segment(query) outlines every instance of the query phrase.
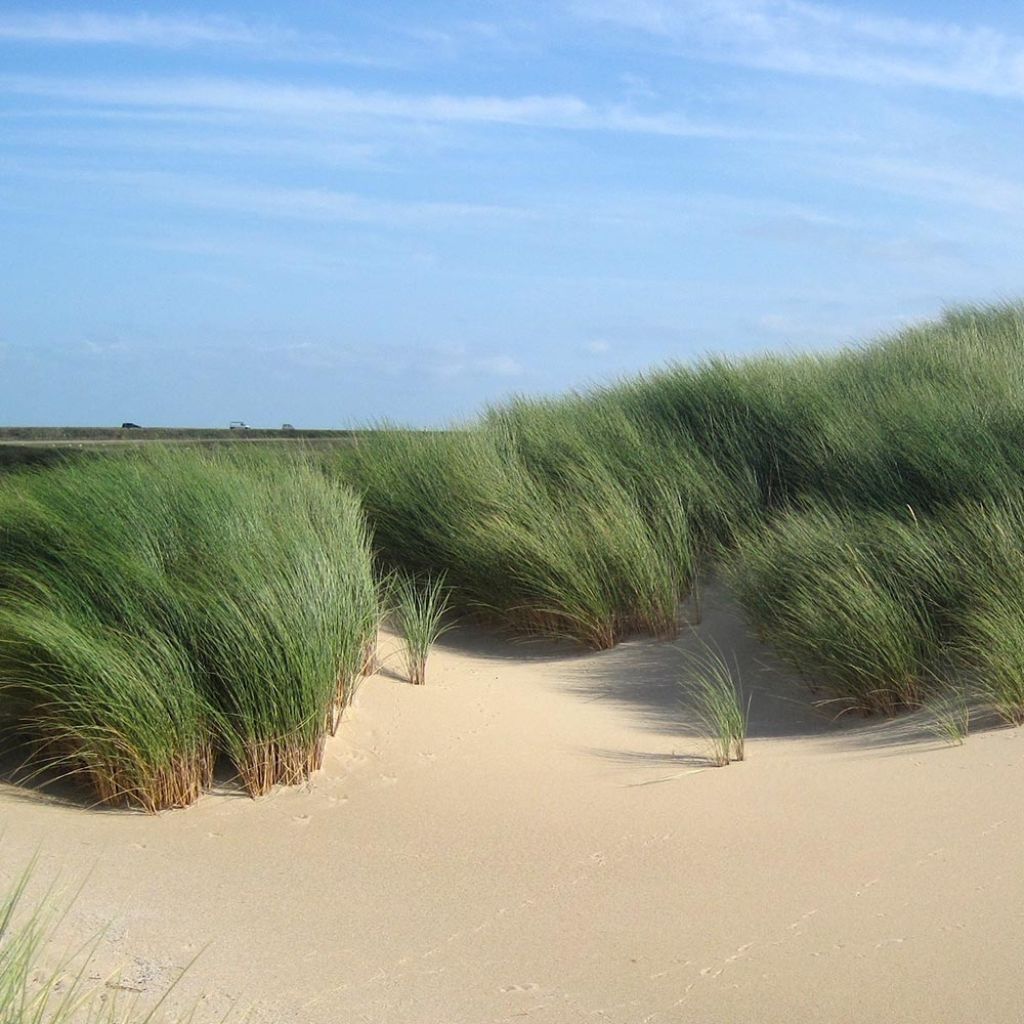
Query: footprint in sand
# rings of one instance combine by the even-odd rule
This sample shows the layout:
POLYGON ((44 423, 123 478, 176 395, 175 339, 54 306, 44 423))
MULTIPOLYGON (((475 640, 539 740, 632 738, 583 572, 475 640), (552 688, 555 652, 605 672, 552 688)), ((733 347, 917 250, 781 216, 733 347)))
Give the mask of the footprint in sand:
POLYGON ((307 814, 303 814, 301 815, 297 815, 292 818, 293 823, 300 825, 308 825, 311 820, 311 816, 307 814))
POLYGON ((528 983, 520 985, 518 984, 501 987, 500 991, 501 993, 505 994, 534 992, 539 990, 540 986, 535 983, 528 983))

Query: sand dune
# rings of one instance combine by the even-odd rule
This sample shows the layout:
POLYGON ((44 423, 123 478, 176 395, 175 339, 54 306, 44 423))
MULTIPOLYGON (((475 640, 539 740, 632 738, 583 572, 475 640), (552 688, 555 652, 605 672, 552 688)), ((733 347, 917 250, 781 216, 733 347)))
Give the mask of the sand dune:
POLYGON ((941 745, 909 718, 881 724, 848 717, 837 723, 809 708, 806 691, 777 668, 721 594, 712 594, 698 633, 736 655, 753 707, 747 762, 709 769, 679 700, 680 653, 671 645, 639 640, 597 655, 554 644, 513 644, 473 630, 455 631, 431 659, 429 685, 415 689, 395 679, 396 658, 364 685, 313 786, 254 802, 226 787, 189 810, 154 816, 84 809, 12 784, 0 787, 0 874, 9 877, 38 849, 40 882, 58 871, 70 883, 89 877, 63 929, 67 938, 86 936, 112 921, 98 952, 97 975, 121 963, 121 984, 150 998, 202 951, 172 996, 178 1006, 201 1000, 210 1013, 251 1006, 253 1022, 428 1024, 636 1022, 1021 1022, 1024 1015, 1020 978, 1024 945, 1024 737, 1019 729, 980 731, 960 749, 941 745))

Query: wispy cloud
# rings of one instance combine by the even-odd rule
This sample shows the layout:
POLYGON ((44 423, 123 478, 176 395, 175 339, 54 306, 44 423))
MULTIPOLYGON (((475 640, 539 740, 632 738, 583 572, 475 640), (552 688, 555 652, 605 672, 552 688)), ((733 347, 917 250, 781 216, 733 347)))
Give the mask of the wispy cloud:
POLYGON ((1003 97, 1024 98, 1024 38, 984 27, 861 13, 847 6, 808 3, 800 0, 575 0, 570 7, 578 17, 637 31, 659 39, 685 54, 773 71, 824 76, 877 84, 903 84, 943 88, 1003 97))
POLYGON ((0 42, 66 45, 115 45, 170 49, 217 46, 242 48, 256 56, 335 60, 352 63, 377 63, 375 59, 348 51, 331 35, 320 33, 305 33, 269 24, 254 23, 218 15, 157 16, 146 14, 119 15, 99 12, 77 12, 0 14, 0 42))
POLYGON ((1024 187, 1018 179, 935 164, 917 160, 872 157, 848 161, 836 174, 889 191, 943 205, 955 204, 1003 215, 1024 216, 1024 187))
POLYGON ((623 104, 600 105, 571 94, 547 94, 506 97, 481 95, 419 94, 298 86, 260 81, 217 78, 100 79, 26 76, 0 77, 0 93, 65 101, 75 107, 92 104, 145 109, 167 109, 338 120, 359 118, 445 124, 490 124, 722 139, 786 139, 794 136, 753 127, 699 121, 675 111, 645 112, 623 104))
POLYGON ((358 366, 387 377, 413 374, 446 380, 454 378, 485 377, 504 379, 520 377, 526 372, 521 361, 506 353, 484 353, 459 345, 434 345, 420 348, 398 345, 357 346, 345 344, 304 341, 283 346, 270 346, 263 350, 268 354, 283 353, 293 365, 325 371, 345 370, 358 366))
POLYGON ((51 172, 32 164, 3 160, 0 164, 10 173, 113 186, 147 199, 224 212, 325 223, 350 223, 402 228, 443 224, 449 227, 463 221, 530 220, 538 216, 533 210, 506 205, 415 200, 385 200, 349 192, 325 188, 309 188, 228 182, 217 178, 156 171, 99 171, 88 169, 51 172))

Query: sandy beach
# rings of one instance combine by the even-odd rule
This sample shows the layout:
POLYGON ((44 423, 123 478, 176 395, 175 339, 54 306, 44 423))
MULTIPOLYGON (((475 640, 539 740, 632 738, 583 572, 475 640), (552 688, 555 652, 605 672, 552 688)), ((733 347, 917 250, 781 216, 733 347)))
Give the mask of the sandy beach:
POLYGON ((120 966, 120 987, 151 1001, 197 956, 169 999, 174 1009, 198 1005, 201 1022, 234 1007, 255 1022, 412 1024, 726 1022, 1018 1022, 1024 1019, 1020 974, 1024 934, 1024 813, 1019 797, 1024 741, 1020 729, 977 730, 962 748, 946 747, 911 718, 834 720, 812 709, 806 690, 778 669, 722 593, 711 593, 697 635, 735 656, 752 708, 746 762, 710 769, 681 704, 679 647, 642 639, 598 655, 553 643, 517 644, 469 627, 452 632, 432 656, 425 688, 404 684, 395 655, 361 689, 313 784, 253 801, 226 785, 188 810, 151 815, 79 807, 57 796, 5 783, 0 789, 1 874, 6 882, 38 852, 37 887, 58 875, 70 891, 82 887, 59 933, 69 943, 103 932, 92 973, 98 979, 120 966))

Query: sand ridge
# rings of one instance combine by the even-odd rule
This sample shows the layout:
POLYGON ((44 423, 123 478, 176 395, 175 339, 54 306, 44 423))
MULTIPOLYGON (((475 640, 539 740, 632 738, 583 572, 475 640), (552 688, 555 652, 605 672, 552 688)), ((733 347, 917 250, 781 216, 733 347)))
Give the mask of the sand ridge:
POLYGON ((1020 1022, 1024 1014, 1019 982, 1024 935, 1024 810, 1016 798, 1024 765, 1022 730, 998 729, 973 734, 963 748, 944 747, 908 719, 870 724, 849 716, 837 723, 808 707, 805 693, 748 634, 726 596, 712 592, 696 634, 735 654, 753 703, 747 762, 710 769, 680 705, 678 649, 642 639, 596 655, 558 644, 515 644, 469 628, 452 633, 431 659, 427 687, 402 684, 394 655, 366 682, 313 784, 254 802, 226 788, 187 810, 153 816, 84 809, 8 785, 0 787, 0 874, 9 877, 39 849, 39 876, 89 877, 64 928, 69 938, 85 936, 109 921, 95 973, 122 964, 121 984, 152 998, 199 952, 171 1001, 212 1013, 249 1006, 253 1022, 440 1024, 603 1022, 963 1021, 1020 1022))

